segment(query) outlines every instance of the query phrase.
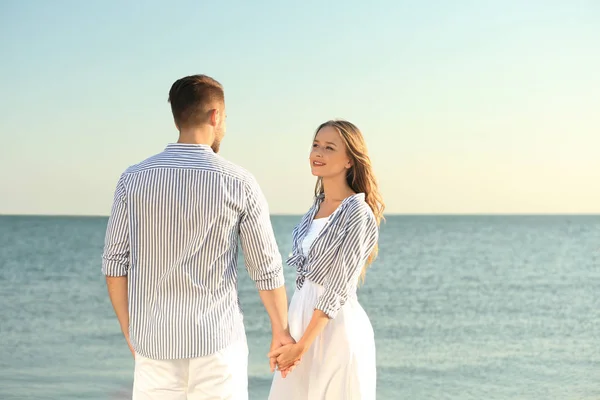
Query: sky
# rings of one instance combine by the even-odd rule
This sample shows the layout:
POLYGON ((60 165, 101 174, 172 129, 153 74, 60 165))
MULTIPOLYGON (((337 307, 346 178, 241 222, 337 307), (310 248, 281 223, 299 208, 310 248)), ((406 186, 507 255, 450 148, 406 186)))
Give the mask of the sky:
POLYGON ((600 213, 600 2, 539 0, 373 1, 170 1, 0 1, 0 214, 109 215, 115 183, 126 168, 161 150, 178 139, 167 100, 170 84, 182 76, 204 72, 225 86, 228 118, 227 132, 220 154, 256 175, 274 214, 302 214, 310 207, 315 182, 307 163, 313 132, 320 123, 337 117, 352 121, 363 131, 389 214, 497 214, 600 213))

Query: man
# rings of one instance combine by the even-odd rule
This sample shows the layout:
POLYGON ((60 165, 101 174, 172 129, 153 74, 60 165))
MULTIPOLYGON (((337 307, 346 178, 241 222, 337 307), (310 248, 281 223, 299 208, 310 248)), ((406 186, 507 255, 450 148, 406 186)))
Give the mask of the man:
POLYGON ((268 207, 265 198, 253 176, 241 168, 225 160, 217 154, 224 135, 226 115, 223 86, 205 74, 181 78, 173 84, 169 93, 169 100, 179 136, 178 142, 167 146, 165 150, 127 169, 119 179, 107 228, 102 269, 106 279, 110 298, 124 335, 135 358, 133 400, 206 399, 247 399, 247 364, 248 352, 242 315, 239 307, 237 288, 237 243, 241 242, 247 269, 258 289, 272 325, 272 350, 293 341, 287 327, 287 303, 281 259, 270 222, 268 207))

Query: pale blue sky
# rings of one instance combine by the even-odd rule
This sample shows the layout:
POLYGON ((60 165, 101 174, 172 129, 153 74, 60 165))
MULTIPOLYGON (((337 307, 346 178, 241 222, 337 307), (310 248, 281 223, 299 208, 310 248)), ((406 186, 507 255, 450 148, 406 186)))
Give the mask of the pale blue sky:
POLYGON ((314 181, 306 161, 314 128, 329 118, 346 118, 363 129, 390 213, 600 213, 600 3, 596 1, 354 1, 223 1, 217 2, 165 1, 3 1, 0 7, 0 213, 108 215, 116 181, 123 170, 177 140, 166 95, 173 81, 184 75, 205 72, 225 85, 228 110, 228 133, 222 145, 222 155, 255 173, 275 213, 304 213, 311 200, 314 181))

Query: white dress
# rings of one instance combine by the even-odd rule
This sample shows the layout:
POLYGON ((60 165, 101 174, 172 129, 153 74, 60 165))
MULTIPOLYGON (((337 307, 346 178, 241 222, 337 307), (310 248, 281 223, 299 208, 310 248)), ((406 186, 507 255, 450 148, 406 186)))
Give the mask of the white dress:
MULTIPOLYGON (((308 351, 303 355, 301 363, 284 379, 277 370, 274 376, 268 400, 374 400, 376 395, 376 361, 373 329, 367 315, 359 303, 355 295, 351 295, 335 318, 329 321, 321 334, 317 337, 308 351)), ((315 304, 324 290, 322 286, 307 279, 301 289, 295 291, 290 304, 289 315, 290 332, 296 341, 300 340, 313 315, 315 304)), ((313 220, 302 244, 303 254, 307 254, 310 246, 327 222, 327 218, 313 220)))

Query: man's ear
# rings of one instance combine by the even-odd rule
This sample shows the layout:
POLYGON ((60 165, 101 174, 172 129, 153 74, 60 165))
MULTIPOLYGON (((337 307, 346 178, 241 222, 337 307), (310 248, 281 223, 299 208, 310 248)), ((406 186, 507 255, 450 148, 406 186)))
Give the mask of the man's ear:
POLYGON ((218 125, 220 114, 219 110, 215 108, 209 111, 210 115, 209 120, 211 125, 215 127, 218 125))

